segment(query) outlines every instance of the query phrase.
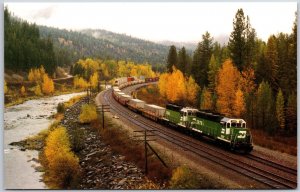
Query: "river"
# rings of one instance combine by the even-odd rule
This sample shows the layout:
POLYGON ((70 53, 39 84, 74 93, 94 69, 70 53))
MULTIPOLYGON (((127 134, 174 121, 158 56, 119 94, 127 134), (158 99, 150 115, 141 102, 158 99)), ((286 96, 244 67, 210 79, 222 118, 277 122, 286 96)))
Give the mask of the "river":
POLYGON ((11 143, 20 141, 30 136, 32 136, 47 128, 54 120, 49 118, 52 114, 56 113, 56 107, 58 103, 66 101, 75 96, 84 93, 76 93, 72 94, 69 94, 27 101, 22 104, 10 107, 4 109, 4 181, 4 189, 45 189, 47 188, 41 180, 42 173, 35 170, 35 167, 40 165, 34 160, 38 158, 38 152, 34 150, 21 151, 19 147, 8 145, 11 143))

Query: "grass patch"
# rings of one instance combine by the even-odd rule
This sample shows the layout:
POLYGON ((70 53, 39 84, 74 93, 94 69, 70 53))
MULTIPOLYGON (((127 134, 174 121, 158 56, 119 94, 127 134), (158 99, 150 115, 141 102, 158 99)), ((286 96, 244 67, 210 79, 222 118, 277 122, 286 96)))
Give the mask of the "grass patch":
MULTIPOLYGON (((123 160, 132 162, 140 168, 140 169, 144 170, 144 164, 145 160, 144 153, 144 147, 143 143, 134 140, 129 136, 129 132, 124 130, 122 127, 112 122, 112 120, 105 115, 105 127, 106 128, 102 129, 102 123, 98 120, 91 124, 95 129, 99 130, 100 133, 105 143, 109 144, 112 149, 115 153, 123 155, 126 158, 123 160)), ((150 185, 145 184, 144 187, 152 185, 154 188, 158 186, 164 186, 168 181, 170 179, 172 170, 169 168, 164 167, 161 163, 155 156, 150 156, 152 157, 148 157, 148 173, 147 177, 152 181, 159 185, 147 183, 150 185)), ((143 188, 143 186, 139 186, 139 187, 143 188)))
POLYGON ((72 106, 79 101, 84 97, 86 97, 86 94, 82 94, 84 95, 80 95, 72 97, 71 99, 66 102, 62 103, 64 104, 64 109, 68 108, 72 106))
POLYGON ((251 129, 251 132, 253 136, 253 143, 260 146, 267 148, 285 153, 292 155, 297 156, 297 137, 295 136, 290 137, 276 136, 268 136, 267 134, 260 130, 255 129, 251 129))

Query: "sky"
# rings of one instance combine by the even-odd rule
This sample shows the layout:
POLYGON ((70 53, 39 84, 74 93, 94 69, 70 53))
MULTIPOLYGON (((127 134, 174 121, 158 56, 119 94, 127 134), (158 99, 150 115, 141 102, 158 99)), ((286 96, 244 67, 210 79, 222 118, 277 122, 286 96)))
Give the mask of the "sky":
POLYGON ((110 31, 129 35, 143 39, 153 41, 161 41, 166 40, 178 42, 199 42, 203 34, 207 31, 214 37, 222 36, 226 35, 229 36, 233 29, 233 20, 238 9, 242 8, 245 15, 249 16, 251 25, 256 31, 258 37, 266 41, 271 34, 276 34, 280 32, 291 33, 297 7, 297 2, 230 2, 185 2, 151 2, 120 2, 61 3, 5 3, 4 5, 15 15, 30 22, 42 25, 75 30, 87 28, 96 29, 104 29, 110 31))

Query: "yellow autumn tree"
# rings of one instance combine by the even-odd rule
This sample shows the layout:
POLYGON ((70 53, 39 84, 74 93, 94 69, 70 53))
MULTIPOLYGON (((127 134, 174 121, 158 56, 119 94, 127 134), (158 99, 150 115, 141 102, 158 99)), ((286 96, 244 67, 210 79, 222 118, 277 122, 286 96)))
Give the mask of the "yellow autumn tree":
POLYGON ((34 81, 42 81, 40 80, 44 77, 43 76, 42 77, 39 69, 34 69, 33 71, 34 77, 34 81))
POLYGON ((42 64, 39 70, 40 76, 43 77, 46 73, 43 65, 42 64))
POLYGON ((7 94, 8 92, 8 87, 6 81, 4 81, 4 94, 7 94))
POLYGON ((35 78, 34 73, 32 69, 31 68, 28 75, 28 79, 30 82, 34 82, 35 80, 35 78))
POLYGON ((86 104, 82 106, 80 116, 79 114, 79 119, 81 123, 88 123, 92 122, 92 121, 97 119, 97 114, 96 107, 93 105, 86 104))
POLYGON ((42 89, 43 93, 48 94, 46 95, 51 94, 54 92, 54 84, 52 79, 47 76, 49 75, 45 74, 43 76, 42 89))
POLYGON ((88 82, 87 82, 81 77, 76 76, 75 78, 74 76, 73 84, 74 82, 74 87, 77 88, 84 89, 88 87, 89 86, 88 82))
POLYGON ((223 64, 217 75, 217 84, 216 88, 218 100, 217 101, 217 110, 221 113, 226 115, 229 116, 233 115, 234 108, 233 108, 236 96, 236 90, 238 89, 238 85, 240 76, 239 72, 235 66, 234 68, 232 61, 228 58, 223 64))
POLYGON ((43 95, 42 92, 41 88, 39 84, 37 84, 34 91, 35 95, 39 96, 43 95))
POLYGON ((138 76, 138 72, 137 67, 135 67, 131 69, 130 76, 138 76))
POLYGON ((75 181, 79 174, 80 168, 79 164, 79 160, 71 150, 71 146, 67 132, 65 127, 60 126, 55 129, 51 131, 46 139, 46 144, 44 150, 44 155, 46 159, 48 169, 45 175, 45 179, 47 183, 49 183, 51 188, 56 189, 62 189, 62 188, 66 189, 70 187, 71 183, 75 181))
POLYGON ((213 103, 212 100, 212 95, 210 91, 205 87, 204 87, 202 92, 201 97, 200 109, 203 110, 212 110, 213 103))
POLYGON ((186 100, 187 100, 189 104, 194 105, 196 102, 197 93, 199 92, 200 88, 193 78, 190 76, 186 82, 186 100))
POLYGON ((98 73, 95 72, 90 78, 90 84, 93 89, 96 89, 98 85, 98 73))
POLYGON ((43 77, 46 73, 44 68, 42 64, 40 68, 30 69, 28 76, 28 80, 31 82, 35 82, 42 81, 43 79, 43 77))
POLYGON ((245 106, 244 95, 243 93, 239 88, 236 92, 236 97, 234 102, 233 111, 234 116, 240 118, 244 114, 245 110, 245 106))
POLYGON ((24 96, 26 95, 26 90, 24 86, 22 86, 20 92, 21 95, 24 96))
POLYGON ((158 83, 158 87, 159 89, 160 95, 166 98, 166 94, 167 84, 169 75, 170 74, 164 73, 160 75, 158 83))
POLYGON ((173 71, 169 78, 168 79, 166 87, 166 93, 167 99, 171 102, 175 103, 176 102, 181 101, 185 99, 186 90, 185 83, 185 79, 182 72, 174 67, 173 66, 173 71))

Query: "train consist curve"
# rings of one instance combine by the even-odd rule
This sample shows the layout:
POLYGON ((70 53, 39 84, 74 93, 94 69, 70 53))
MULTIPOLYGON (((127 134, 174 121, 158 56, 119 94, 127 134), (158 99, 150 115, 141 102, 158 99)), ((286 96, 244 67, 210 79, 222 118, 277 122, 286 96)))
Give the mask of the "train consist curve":
MULTIPOLYGON (((112 112, 116 114, 124 121, 131 125, 135 125, 143 129, 154 129, 156 130, 155 134, 161 139, 170 143, 185 151, 209 162, 212 162, 225 168, 226 169, 244 176, 263 184, 270 188, 283 189, 292 189, 297 187, 297 169, 291 168, 277 162, 272 161, 267 158, 253 154, 245 155, 240 155, 228 152, 204 142, 204 143, 198 140, 179 133, 168 128, 164 125, 158 124, 148 118, 136 115, 136 113, 128 108, 121 105, 113 98, 113 89, 109 89, 101 94, 99 94, 101 102, 106 104, 110 104, 112 112)), ((132 82, 122 86, 126 89, 123 90, 124 94, 132 91, 139 87, 147 85, 143 84, 133 86, 129 86, 129 84, 134 85, 132 82)))
POLYGON ((232 118, 226 117, 220 114, 212 113, 207 111, 203 111, 193 108, 180 106, 172 104, 167 104, 166 108, 151 104, 148 104, 141 100, 135 98, 122 92, 121 89, 132 85, 141 83, 158 81, 158 78, 147 78, 143 81, 133 77, 124 77, 116 80, 112 93, 114 99, 131 110, 155 121, 159 123, 167 125, 175 129, 180 130, 190 135, 203 135, 214 139, 216 142, 224 144, 234 151, 241 151, 245 153, 251 152, 253 148, 252 141, 252 137, 250 131, 246 126, 246 122, 242 119, 238 118, 232 118))

